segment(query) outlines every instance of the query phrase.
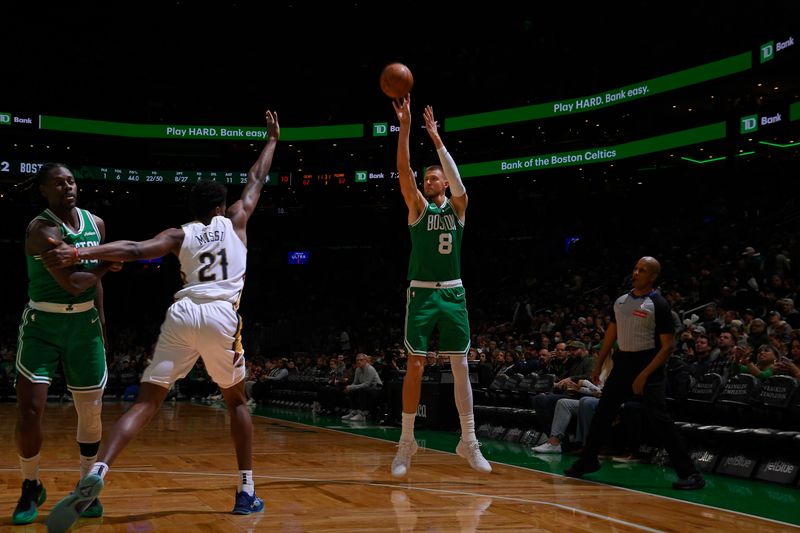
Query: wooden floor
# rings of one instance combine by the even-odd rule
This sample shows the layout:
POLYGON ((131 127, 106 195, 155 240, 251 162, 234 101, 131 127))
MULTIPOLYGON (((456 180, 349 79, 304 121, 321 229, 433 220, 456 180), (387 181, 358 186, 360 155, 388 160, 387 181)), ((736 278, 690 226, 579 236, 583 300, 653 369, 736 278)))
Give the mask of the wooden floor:
MULTIPOLYGON (((414 459, 408 480, 397 481, 388 472, 396 447, 390 442, 255 416, 254 458, 257 492, 266 502, 265 512, 249 516, 231 516, 236 481, 236 466, 224 410, 186 403, 166 404, 148 428, 125 450, 109 472, 101 498, 106 510, 102 519, 81 519, 72 530, 91 532, 234 531, 339 532, 395 531, 404 532, 547 531, 596 533, 602 531, 786 531, 789 526, 744 515, 594 483, 498 464, 491 475, 477 474, 457 455, 421 449, 414 459)), ((10 519, 21 483, 13 437, 15 405, 0 404, 0 531, 45 531, 44 522, 53 504, 73 488, 78 477, 75 431, 76 416, 71 404, 48 404, 45 416, 46 429, 41 476, 49 495, 35 524, 12 527, 10 519)), ((104 429, 109 430, 124 406, 112 402, 104 407, 104 429)))

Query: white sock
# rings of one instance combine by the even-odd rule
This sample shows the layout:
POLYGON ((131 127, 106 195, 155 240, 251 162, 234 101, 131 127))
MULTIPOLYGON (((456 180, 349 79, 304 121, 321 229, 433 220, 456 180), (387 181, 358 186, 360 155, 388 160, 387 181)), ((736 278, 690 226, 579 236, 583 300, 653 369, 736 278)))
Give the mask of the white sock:
POLYGON ((80 455, 80 477, 81 479, 87 476, 91 470, 97 459, 97 455, 90 457, 80 455))
POLYGON ((19 457, 20 466, 23 479, 34 480, 38 480, 39 476, 40 454, 37 453, 35 456, 28 458, 19 457))
POLYGON ((102 479, 104 479, 110 467, 106 463, 100 462, 95 462, 91 468, 88 474, 93 474, 98 476, 102 479))
POLYGON ((414 426, 416 415, 416 413, 408 413, 402 412, 402 424, 401 435, 400 440, 405 440, 407 441, 414 440, 414 426))
POLYGON ((240 481, 238 491, 241 492, 246 492, 247 494, 252 496, 255 492, 255 489, 253 477, 252 470, 240 470, 240 481))
POLYGON ((474 441, 478 440, 475 434, 475 429, 474 414, 470 413, 471 414, 459 416, 461 427, 461 439, 467 442, 474 441))
POLYGON ((465 416, 473 413, 473 397, 471 384, 469 380, 469 371, 468 364, 464 356, 451 356, 450 359, 454 382, 454 399, 459 416, 465 416))

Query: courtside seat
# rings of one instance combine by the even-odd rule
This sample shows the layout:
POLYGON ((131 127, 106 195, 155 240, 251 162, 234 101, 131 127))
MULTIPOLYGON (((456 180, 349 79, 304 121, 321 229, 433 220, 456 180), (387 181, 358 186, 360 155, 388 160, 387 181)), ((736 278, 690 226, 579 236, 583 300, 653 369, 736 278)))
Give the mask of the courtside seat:
POLYGON ((794 396, 787 410, 787 414, 786 427, 790 429, 795 429, 800 430, 800 387, 795 392, 794 396))
POLYGON ((481 439, 489 438, 492 428, 491 424, 487 423, 478 425, 476 432, 476 436, 481 439))
POLYGON ((482 406, 484 410, 481 415, 481 422, 485 422, 490 424, 494 427, 501 426, 507 428, 505 421, 507 418, 506 413, 507 407, 491 405, 492 406, 482 406))
POLYGON ((531 428, 535 428, 537 421, 536 416, 536 412, 532 409, 517 409, 515 415, 519 422, 522 427, 526 429, 531 428))
POLYGON ((499 425, 508 428, 512 426, 513 422, 513 414, 514 409, 512 407, 504 406, 496 406, 491 408, 491 423, 495 426, 499 425))
POLYGON ((515 373, 509 377, 504 384, 503 389, 505 391, 513 391, 517 388, 518 384, 524 380, 525 376, 520 373, 515 373))
POLYGON ((739 429, 735 427, 731 426, 704 426, 710 428, 714 428, 707 430, 716 433, 722 433, 729 434, 739 429))
POLYGON ((800 442, 796 438, 800 435, 800 431, 778 431, 773 434, 770 434, 770 438, 775 442, 778 447, 789 450, 800 457, 800 442))
POLYGON ((714 411, 717 421, 727 424, 742 426, 747 417, 751 407, 751 403, 760 387, 760 380, 751 374, 740 373, 731 377, 725 384, 716 401, 714 411))
POLYGON ((540 375, 537 378, 531 394, 534 395, 552 392, 557 376, 553 374, 546 374, 540 375))
POLYGON ((525 412, 530 410, 506 406, 508 407, 499 407, 495 408, 496 412, 496 422, 505 427, 510 428, 517 427, 522 428, 526 428, 524 422, 526 421, 525 412))
POLYGON ((692 440, 696 437, 699 427, 703 426, 703 424, 695 422, 678 421, 674 421, 673 424, 687 439, 692 440))
POLYGON ((767 428, 759 428, 751 429, 750 428, 739 430, 742 436, 748 437, 748 443, 755 449, 761 452, 765 452, 770 450, 775 451, 783 450, 789 452, 795 451, 796 452, 800 450, 793 450, 794 441, 793 440, 795 436, 800 435, 799 431, 785 431, 777 429, 767 428))
POLYGON ((502 440, 507 430, 504 426, 493 425, 490 433, 489 438, 493 440, 502 440))
POLYGON ((473 391, 476 395, 476 401, 488 405, 495 405, 497 394, 504 389, 505 382, 509 379, 509 376, 505 374, 498 374, 493 380, 487 389, 477 389, 473 391))
POLYGON ((514 403, 514 392, 520 382, 524 380, 524 375, 517 373, 511 375, 505 380, 501 389, 495 392, 495 405, 509 406, 514 403))
POLYGON ((722 389, 724 381, 723 377, 719 374, 713 373, 708 373, 703 375, 699 381, 693 386, 686 401, 690 404, 699 405, 708 405, 713 404, 722 389))
POLYGON ((712 373, 706 373, 692 387, 685 401, 684 415, 695 422, 705 422, 716 421, 716 417, 713 414, 714 403, 722 389, 724 383, 724 379, 720 374, 712 373))
POLYGON ((512 393, 514 404, 520 406, 527 406, 528 402, 527 398, 533 390, 538 379, 538 374, 532 373, 525 376, 522 380, 518 382, 515 389, 512 393))
POLYGON ((798 389, 798 381, 793 377, 784 375, 770 376, 763 383, 751 402, 750 408, 745 415, 744 425, 760 425, 773 428, 789 429, 786 425, 791 423, 792 419, 790 405, 798 389))
POLYGON ((480 425, 484 424, 491 423, 491 412, 492 406, 484 405, 474 405, 473 410, 476 425, 480 425))
POLYGON ((760 385, 759 379, 751 374, 740 373, 733 376, 727 381, 717 399, 717 405, 724 405, 744 407, 748 406, 759 389, 760 385))
POLYGON ((717 429, 725 426, 717 425, 697 425, 695 429, 695 434, 697 439, 702 442, 706 444, 716 444, 718 440, 717 435, 713 432, 717 429))
POLYGON ((713 431, 716 438, 715 443, 722 450, 727 451, 732 449, 737 450, 746 450, 754 452, 758 446, 756 443, 755 433, 756 429, 752 428, 743 428, 732 426, 722 426, 713 431))
POLYGON ((476 406, 472 409, 475 414, 476 426, 483 428, 479 437, 500 440, 511 440, 515 442, 519 441, 526 431, 533 428, 535 424, 535 414, 533 410, 507 406, 476 406), (508 432, 514 429, 519 430, 508 436, 508 432))
POLYGON ((780 409, 784 409, 788 407, 794 395, 798 388, 798 382, 794 377, 783 375, 775 375, 764 380, 752 403, 758 405, 780 409))

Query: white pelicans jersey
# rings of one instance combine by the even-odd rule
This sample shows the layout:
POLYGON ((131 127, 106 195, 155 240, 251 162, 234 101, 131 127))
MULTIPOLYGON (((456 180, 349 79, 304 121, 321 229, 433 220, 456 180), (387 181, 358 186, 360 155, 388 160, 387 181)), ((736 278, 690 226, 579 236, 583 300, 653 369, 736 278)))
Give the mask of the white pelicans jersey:
POLYGON ((184 287, 175 294, 176 300, 186 297, 194 299, 227 301, 237 306, 243 288, 246 268, 247 248, 235 232, 229 218, 222 216, 216 216, 206 225, 198 221, 185 224, 181 227, 185 234, 179 256, 184 287))

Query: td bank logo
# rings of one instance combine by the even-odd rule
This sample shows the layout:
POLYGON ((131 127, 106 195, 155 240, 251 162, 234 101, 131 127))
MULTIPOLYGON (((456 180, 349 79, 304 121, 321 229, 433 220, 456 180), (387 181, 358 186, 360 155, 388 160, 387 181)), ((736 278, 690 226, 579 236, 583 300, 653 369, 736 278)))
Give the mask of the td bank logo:
POLYGON ((373 123, 373 136, 377 137, 386 136, 388 135, 388 123, 373 123))
POLYGON ((741 134, 753 132, 758 130, 758 115, 753 115, 749 116, 743 117, 740 120, 740 132, 741 134))
POLYGON ((7 125, 11 123, 11 114, 7 113, 4 113, 0 112, 0 125, 7 125))
POLYGON ((765 62, 773 59, 775 54, 774 41, 769 42, 761 45, 760 48, 760 63, 765 63, 765 62))
POLYGON ((368 175, 367 171, 355 171, 355 182, 358 183, 366 183, 368 180, 368 175))

